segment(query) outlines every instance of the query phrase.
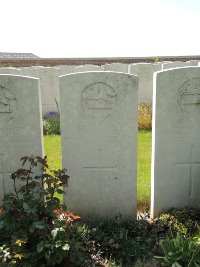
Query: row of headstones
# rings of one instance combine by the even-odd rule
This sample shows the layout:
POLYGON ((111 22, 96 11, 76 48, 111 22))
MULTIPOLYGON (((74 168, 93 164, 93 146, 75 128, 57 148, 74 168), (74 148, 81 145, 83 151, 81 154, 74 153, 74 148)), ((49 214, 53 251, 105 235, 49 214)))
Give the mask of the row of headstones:
POLYGON ((114 71, 138 75, 139 77, 138 104, 143 104, 152 105, 153 85, 153 74, 157 71, 165 70, 171 68, 183 67, 190 66, 198 66, 199 62, 197 61, 189 61, 187 62, 159 62, 154 64, 148 63, 124 64, 119 63, 107 64, 101 66, 93 65, 71 66, 62 65, 54 67, 41 67, 37 66, 29 67, 25 67, 20 69, 14 68, 0 68, 0 74, 12 74, 21 75, 39 78, 40 79, 40 83, 42 102, 42 113, 44 114, 50 111, 58 111, 58 106, 60 102, 59 85, 59 76, 60 76, 72 73, 91 71, 114 71))
MULTIPOLYGON (((71 179, 64 198, 69 209, 79 214, 83 217, 111 217, 120 213, 124 216, 134 218, 136 217, 137 174, 137 107, 138 77, 129 74, 109 72, 90 72, 67 75, 60 78, 60 89, 61 101, 60 105, 61 119, 61 130, 63 167, 68 168, 71 179)), ((200 67, 188 67, 159 72, 155 75, 153 128, 152 163, 152 186, 151 213, 154 217, 162 210, 172 207, 182 207, 186 205, 198 206, 200 199, 200 134, 200 67)), ((19 158, 25 155, 43 155, 42 120, 40 98, 39 79, 27 77, 10 75, 0 75, 0 199, 2 200, 4 193, 9 192, 12 186, 10 174, 19 167, 19 158)))

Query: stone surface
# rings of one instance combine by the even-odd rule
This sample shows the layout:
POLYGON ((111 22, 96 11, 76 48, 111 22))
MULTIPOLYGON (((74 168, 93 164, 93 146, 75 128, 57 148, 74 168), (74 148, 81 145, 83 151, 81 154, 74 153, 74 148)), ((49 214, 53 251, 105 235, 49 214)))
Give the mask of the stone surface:
POLYGON ((2 200, 4 193, 8 193, 13 188, 12 181, 9 177, 11 173, 17 170, 21 165, 20 158, 27 155, 28 156, 32 155, 37 156, 43 156, 42 129, 41 110, 39 86, 38 79, 29 78, 21 76, 5 75, 0 75, 0 204, 2 200))
POLYGON ((113 64, 105 64, 101 66, 104 71, 112 71, 119 72, 128 73, 128 70, 129 64, 115 63, 111 63, 113 64))
POLYGON ((66 75, 67 74, 74 73, 74 70, 76 66, 71 65, 73 66, 63 65, 59 65, 55 67, 59 69, 59 76, 66 75))
POLYGON ((58 111, 58 109, 57 102, 59 106, 60 99, 59 92, 59 70, 58 68, 50 67, 37 67, 29 69, 23 71, 25 75, 32 77, 35 77, 40 79, 41 98, 42 106, 42 113, 45 114, 46 112, 53 111, 58 111))
POLYGON ((162 70, 162 64, 160 63, 150 64, 152 63, 136 63, 138 64, 133 64, 129 66, 129 71, 127 71, 131 74, 138 75, 139 79, 139 83, 138 102, 140 104, 145 104, 150 105, 152 104, 153 90, 153 76, 154 72, 162 70))
POLYGON ((154 112, 153 117, 153 134, 152 157, 152 191, 151 212, 152 216, 156 216, 161 211, 174 207, 195 206, 199 207, 200 199, 199 188, 200 190, 200 68, 196 67, 189 67, 159 72, 155 78, 154 103, 153 108, 154 112))
POLYGON ((98 217, 111 217, 120 213, 124 216, 134 218, 136 217, 136 195, 137 185, 136 180, 137 150, 137 96, 138 78, 134 76, 126 74, 110 72, 88 72, 62 76, 60 80, 61 111, 62 152, 63 158, 63 167, 67 168, 71 177, 64 199, 69 209, 82 216, 90 219, 98 217))
POLYGON ((0 69, 0 74, 9 74, 22 75, 22 70, 20 69, 15 68, 11 67, 3 67, 1 68, 0 69))
POLYGON ((188 61, 193 65, 191 66, 198 66, 199 61, 197 60, 192 60, 188 61))
POLYGON ((163 66, 163 70, 174 68, 177 68, 191 66, 197 66, 197 62, 193 61, 182 62, 180 61, 174 61, 176 62, 164 63, 163 66))
POLYGON ((78 66, 74 68, 74 73, 80 72, 95 71, 103 71, 103 69, 99 66, 97 65, 88 64, 84 65, 78 66))

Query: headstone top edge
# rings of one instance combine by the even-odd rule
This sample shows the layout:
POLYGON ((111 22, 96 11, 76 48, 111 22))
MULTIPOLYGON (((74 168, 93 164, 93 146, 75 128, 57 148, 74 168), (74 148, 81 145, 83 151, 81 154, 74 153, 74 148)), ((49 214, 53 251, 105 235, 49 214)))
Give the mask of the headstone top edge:
POLYGON ((0 77, 3 77, 8 76, 8 77, 12 76, 13 78, 17 77, 15 78, 20 77, 25 79, 38 80, 40 79, 35 77, 23 75, 11 74, 0 74, 0 77))
POLYGON ((138 75, 131 74, 122 72, 110 71, 109 72, 103 71, 87 71, 85 72, 71 73, 59 76, 60 79, 63 79, 61 78, 72 76, 70 77, 77 76, 85 76, 89 74, 100 74, 104 76, 115 75, 115 74, 124 76, 125 77, 129 76, 132 77, 138 77, 138 75))

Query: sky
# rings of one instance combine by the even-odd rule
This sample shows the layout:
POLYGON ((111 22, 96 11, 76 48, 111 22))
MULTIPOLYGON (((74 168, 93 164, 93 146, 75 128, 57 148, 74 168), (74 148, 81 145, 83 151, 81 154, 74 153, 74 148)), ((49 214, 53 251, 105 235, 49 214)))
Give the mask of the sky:
POLYGON ((168 56, 191 55, 200 55, 200 0, 0 0, 0 7, 1 11, 0 20, 0 52, 17 52, 32 53, 41 57, 51 58, 102 57, 117 57, 168 56))

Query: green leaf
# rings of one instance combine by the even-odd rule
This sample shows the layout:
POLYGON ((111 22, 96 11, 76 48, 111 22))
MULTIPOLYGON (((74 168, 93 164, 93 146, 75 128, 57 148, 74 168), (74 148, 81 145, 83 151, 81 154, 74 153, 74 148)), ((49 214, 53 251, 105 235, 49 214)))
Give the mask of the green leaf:
POLYGON ((59 194, 63 194, 63 190, 61 189, 57 189, 57 193, 59 194))
POLYGON ((60 229, 61 228, 55 228, 55 229, 51 231, 51 236, 52 234, 53 239, 55 239, 60 229))
POLYGON ((42 230, 43 229, 46 227, 45 223, 41 221, 37 221, 39 222, 35 222, 34 225, 35 228, 38 229, 42 230))
POLYGON ((62 245, 62 249, 65 250, 65 251, 70 249, 70 247, 68 243, 66 243, 63 247, 62 245))
POLYGON ((37 252, 39 252, 39 253, 43 251, 44 247, 44 241, 41 241, 41 242, 37 244, 37 252))

